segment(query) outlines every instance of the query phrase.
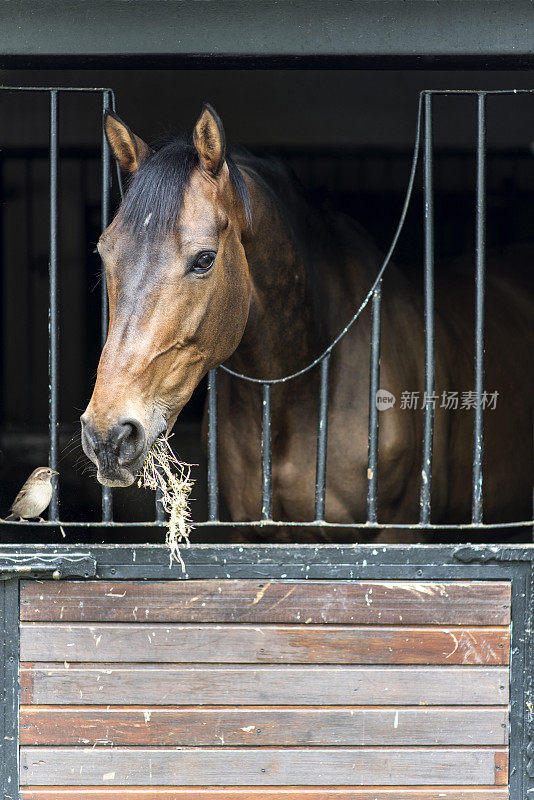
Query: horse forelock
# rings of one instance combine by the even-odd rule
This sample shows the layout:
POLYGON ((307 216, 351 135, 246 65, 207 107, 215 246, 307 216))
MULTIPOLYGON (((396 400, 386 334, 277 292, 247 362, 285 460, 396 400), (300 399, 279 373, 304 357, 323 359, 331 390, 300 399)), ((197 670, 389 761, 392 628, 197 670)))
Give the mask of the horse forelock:
MULTIPOLYGON (((164 236, 174 229, 178 222, 185 192, 193 172, 199 162, 198 155, 191 141, 186 136, 176 136, 162 140, 153 145, 153 151, 131 178, 125 195, 118 212, 118 218, 132 233, 143 232, 156 236, 164 236)), ((245 181, 239 169, 231 157, 227 156, 226 160, 228 165, 230 178, 242 205, 249 225, 251 221, 250 201, 245 181)))

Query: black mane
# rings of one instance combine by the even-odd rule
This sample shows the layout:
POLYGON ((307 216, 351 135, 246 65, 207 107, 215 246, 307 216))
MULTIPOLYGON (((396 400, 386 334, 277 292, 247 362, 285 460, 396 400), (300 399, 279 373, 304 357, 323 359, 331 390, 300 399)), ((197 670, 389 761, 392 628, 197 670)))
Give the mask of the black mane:
MULTIPOLYGON (((173 229, 178 221, 184 193, 194 169, 198 164, 198 155, 189 136, 174 136, 159 141, 152 146, 153 152, 140 167, 130 180, 127 191, 119 209, 118 216, 132 231, 141 230, 157 235, 164 235, 173 229)), ((226 159, 232 183, 243 206, 247 220, 250 225, 250 200, 245 182, 239 169, 231 157, 227 155, 226 159)))

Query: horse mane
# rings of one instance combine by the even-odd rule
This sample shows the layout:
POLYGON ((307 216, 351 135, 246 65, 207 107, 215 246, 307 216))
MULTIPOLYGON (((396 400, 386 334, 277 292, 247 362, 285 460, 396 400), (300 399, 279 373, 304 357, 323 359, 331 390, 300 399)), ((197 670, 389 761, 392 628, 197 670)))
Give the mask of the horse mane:
POLYGON ((237 167, 254 181, 275 206, 282 221, 286 228, 296 250, 306 264, 310 267, 318 250, 319 242, 317 241, 325 231, 324 218, 329 213, 318 200, 303 184, 293 169, 276 156, 269 153, 254 154, 244 148, 237 148, 233 151, 237 167))
MULTIPOLYGON (((152 153, 132 176, 118 213, 119 219, 133 231, 142 230, 157 236, 162 236, 170 232, 177 224, 183 200, 184 193, 193 171, 198 164, 198 155, 190 136, 182 134, 162 138, 151 145, 152 153)), ((232 184, 243 207, 248 223, 252 223, 250 201, 245 181, 239 169, 229 154, 226 159, 232 184)))

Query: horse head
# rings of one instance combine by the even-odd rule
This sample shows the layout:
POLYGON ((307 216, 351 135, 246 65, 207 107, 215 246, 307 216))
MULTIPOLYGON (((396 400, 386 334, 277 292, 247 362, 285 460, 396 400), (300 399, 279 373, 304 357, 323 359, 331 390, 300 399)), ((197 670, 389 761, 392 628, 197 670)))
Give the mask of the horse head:
POLYGON ((244 178, 226 153, 222 123, 213 109, 206 104, 194 128, 192 140, 170 139, 153 150, 115 115, 108 112, 103 120, 107 139, 120 167, 130 175, 128 190, 115 218, 99 239, 98 248, 105 267, 109 301, 109 331, 99 364, 93 395, 81 419, 83 450, 98 468, 98 480, 108 486, 127 486, 133 482, 156 436, 171 429, 177 417, 206 371, 222 363, 234 352, 243 335, 249 312, 251 284, 242 238, 247 226, 248 196, 244 178))

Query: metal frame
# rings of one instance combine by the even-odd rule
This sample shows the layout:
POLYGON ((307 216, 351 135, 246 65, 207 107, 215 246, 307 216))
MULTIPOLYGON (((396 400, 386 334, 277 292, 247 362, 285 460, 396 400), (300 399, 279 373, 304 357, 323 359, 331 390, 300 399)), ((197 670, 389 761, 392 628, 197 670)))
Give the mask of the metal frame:
MULTIPOLYGON (((0 730, 0 767, 5 798, 18 799, 18 739, 19 583, 22 566, 26 575, 50 575, 50 571, 87 578, 127 580, 267 578, 312 579, 508 580, 512 583, 510 790, 512 800, 534 796, 533 645, 530 629, 534 608, 534 547, 440 546, 307 545, 301 546, 208 545, 191 547, 184 552, 186 571, 169 560, 168 550, 160 545, 106 545, 83 548, 70 546, 7 545, 0 554, 0 623, 2 627, 0 673, 5 711, 0 730)), ((56 87, 31 89, 50 93, 50 195, 51 207, 50 238, 50 464, 54 467, 57 454, 58 349, 57 344, 57 230, 58 104, 60 92, 77 90, 56 87)), ((312 526, 373 530, 379 527, 377 504, 378 415, 371 413, 369 423, 368 522, 344 525, 324 522, 324 493, 326 470, 329 348, 317 361, 321 372, 315 504, 315 519, 305 524, 312 526)), ((432 96, 443 92, 427 92, 423 93, 426 215, 425 222, 425 312, 428 323, 426 338, 426 387, 433 390, 432 96)), ((485 98, 494 92, 473 92, 478 104, 477 235, 476 271, 477 275, 475 380, 477 389, 482 386, 483 364, 485 139, 485 98)), ((473 520, 460 526, 430 524, 430 488, 422 490, 423 511, 419 522, 388 527, 424 530, 484 530, 532 525, 532 521, 481 526, 482 478, 481 471, 482 413, 475 420, 473 472, 473 520)), ((226 523, 218 520, 217 432, 217 374, 212 371, 209 381, 208 419, 209 519, 199 524, 216 528, 248 526, 252 523, 226 523)), ((257 526, 293 526, 272 519, 270 401, 272 381, 259 381, 262 385, 262 511, 257 526)), ((367 297, 372 303, 371 389, 379 385, 380 306, 381 272, 367 297)), ((110 499, 105 491, 102 503, 102 523, 61 523, 72 528, 108 528, 127 536, 132 527, 165 526, 162 516, 149 523, 114 524, 110 499)), ((431 487, 432 407, 426 403, 422 466, 431 487)), ((102 184, 102 225, 106 224, 109 213, 110 158, 103 139, 102 184)), ((114 107, 113 93, 108 89, 87 89, 102 94, 103 107, 114 107)), ((5 533, 31 529, 33 524, 1 523, 5 533)), ((385 269, 401 229, 409 201, 409 192, 397 232, 382 269, 385 269)), ((49 525, 58 526, 59 510, 56 493, 49 525)), ((106 295, 102 293, 102 325, 104 336, 107 323, 106 295)))
POLYGON ((490 0, 445 0, 441 2, 381 0, 380 4, 363 0, 268 0, 252 4, 247 0, 209 0, 200 6, 195 0, 171 0, 156 4, 148 0, 91 0, 90 7, 82 0, 72 0, 69 15, 65 15, 62 0, 28 0, 18 4, 0 3, 0 67, 67 65, 70 69, 81 66, 133 66, 137 68, 172 66, 199 67, 338 67, 342 66, 442 68, 446 66, 509 67, 532 67, 532 9, 529 0, 494 1, 490 0))
MULTIPOLYGON (((381 318, 380 312, 381 282, 403 228, 413 191, 421 141, 423 145, 425 373, 425 396, 419 521, 406 524, 388 524, 389 529, 445 530, 529 527, 534 525, 532 519, 488 526, 483 524, 483 489, 482 456, 483 452, 484 312, 486 240, 486 106, 488 97, 498 95, 533 94, 534 89, 520 90, 427 90, 420 94, 411 171, 400 219, 391 244, 372 286, 351 319, 324 351, 311 362, 293 374, 276 379, 254 378, 235 372, 223 364, 220 368, 238 379, 261 385, 261 506, 258 519, 240 524, 248 526, 288 525, 273 518, 272 477, 272 437, 271 390, 273 385, 290 381, 318 367, 320 376, 314 519, 298 523, 299 527, 322 526, 374 529, 384 527, 380 520, 377 504, 378 489, 379 417, 375 405, 376 391, 379 385, 381 318), (435 97, 444 95, 470 96, 476 101, 478 128, 476 147, 477 166, 475 283, 476 289, 474 379, 476 398, 473 432, 472 519, 463 525, 434 525, 431 518, 432 457, 434 424, 434 203, 433 174, 433 109, 435 97), (367 518, 363 523, 325 523, 325 495, 327 464, 329 361, 332 350, 348 332, 369 302, 372 307, 371 316, 367 518)), ((47 92, 50 99, 50 151, 49 369, 49 465, 57 469, 59 428, 58 409, 59 377, 58 241, 58 167, 59 151, 58 130, 59 98, 61 93, 88 92, 101 94, 103 111, 116 106, 113 91, 107 88, 25 87, 0 87, 4 91, 47 92)), ((208 379, 208 519, 199 525, 240 525, 219 520, 217 370, 211 370, 208 379)), ((102 131, 101 221, 103 230, 109 222, 112 169, 109 146, 102 131)), ((113 523, 112 492, 108 487, 102 487, 102 527, 113 523)), ((106 281, 103 276, 101 294, 101 341, 105 343, 108 325, 108 305, 106 281)), ((58 485, 56 484, 50 506, 49 523, 60 524, 58 485)), ((156 494, 154 525, 165 525, 163 510, 156 494)), ((121 176, 117 166, 118 185, 122 195, 121 176)))
POLYGON ((0 640, 0 688, 3 709, 0 718, 0 786, 3 790, 2 795, 6 800, 18 800, 19 796, 19 668, 19 583, 17 579, 9 579, 0 582, 0 624, 3 628, 0 640))
MULTIPOLYGON (((510 688, 510 772, 509 783, 511 800, 526 800, 534 796, 534 762, 533 685, 534 645, 530 632, 534 609, 534 547, 393 545, 375 547, 371 545, 334 546, 330 545, 224 545, 191 546, 185 553, 186 573, 177 563, 170 564, 167 550, 159 545, 131 546, 96 545, 83 551, 67 545, 45 547, 9 545, 0 554, 0 569, 7 570, 6 561, 25 559, 26 566, 37 560, 37 573, 45 561, 50 565, 54 560, 74 576, 106 580, 274 579, 304 580, 503 580, 511 582, 512 602, 512 626, 510 688)), ((5 709, 3 746, 0 750, 0 769, 4 783, 4 798, 18 800, 18 724, 19 678, 18 672, 19 604, 18 580, 12 577, 0 584, 1 623, 3 627, 3 658, 0 662, 0 679, 3 683, 5 709)))

